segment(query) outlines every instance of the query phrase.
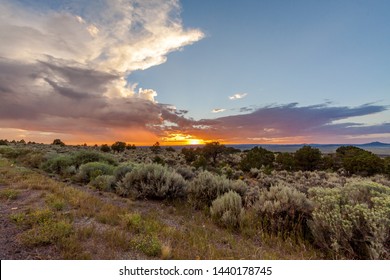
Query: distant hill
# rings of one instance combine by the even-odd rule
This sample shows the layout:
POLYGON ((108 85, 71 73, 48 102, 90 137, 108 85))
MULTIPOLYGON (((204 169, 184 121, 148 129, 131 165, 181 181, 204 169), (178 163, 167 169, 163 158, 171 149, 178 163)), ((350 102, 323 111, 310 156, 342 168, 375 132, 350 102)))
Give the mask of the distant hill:
POLYGON ((370 147, 377 146, 386 146, 390 147, 390 144, 388 143, 384 143, 376 141, 374 142, 367 143, 358 145, 355 146, 372 146, 370 147))

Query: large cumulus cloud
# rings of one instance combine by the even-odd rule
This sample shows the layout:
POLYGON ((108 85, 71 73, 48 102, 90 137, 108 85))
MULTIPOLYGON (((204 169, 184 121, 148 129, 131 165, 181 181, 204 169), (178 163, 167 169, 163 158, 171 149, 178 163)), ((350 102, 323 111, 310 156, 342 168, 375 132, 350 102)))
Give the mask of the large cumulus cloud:
POLYGON ((63 1, 55 10, 48 7, 25 6, 17 1, 2 1, 0 3, 0 103, 0 127, 5 128, 20 129, 45 133, 58 132, 69 134, 92 133, 96 136, 109 135, 113 138, 131 129, 146 130, 155 130, 157 125, 167 120, 175 120, 179 116, 154 101, 157 94, 153 89, 135 89, 137 85, 129 85, 125 79, 133 70, 145 69, 164 62, 168 53, 200 40, 203 36, 201 31, 194 29, 185 30, 180 19, 180 6, 177 0, 161 1, 144 1, 130 0, 114 1, 108 0, 86 1, 63 1))

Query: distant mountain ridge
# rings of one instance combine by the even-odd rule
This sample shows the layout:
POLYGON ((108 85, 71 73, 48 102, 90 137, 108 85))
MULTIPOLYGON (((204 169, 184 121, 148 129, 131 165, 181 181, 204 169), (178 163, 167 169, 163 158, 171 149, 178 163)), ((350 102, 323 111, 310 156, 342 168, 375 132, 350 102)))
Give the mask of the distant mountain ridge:
POLYGON ((390 146, 390 144, 389 143, 385 143, 377 141, 373 142, 362 144, 357 145, 359 146, 390 146))
POLYGON ((382 155, 390 155, 390 144, 376 141, 377 142, 373 142, 361 144, 237 144, 227 145, 225 146, 233 147, 238 149, 245 150, 252 149, 253 147, 260 146, 273 152, 294 152, 304 146, 307 145, 320 149, 322 153, 334 153, 338 147, 345 146, 353 146, 364 149, 370 151, 375 154, 382 155))

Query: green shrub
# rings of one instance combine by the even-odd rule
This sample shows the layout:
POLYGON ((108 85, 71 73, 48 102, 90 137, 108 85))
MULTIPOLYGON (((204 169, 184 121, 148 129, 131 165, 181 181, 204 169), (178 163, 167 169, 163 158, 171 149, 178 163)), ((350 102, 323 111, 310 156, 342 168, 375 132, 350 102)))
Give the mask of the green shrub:
POLYGON ((42 169, 47 172, 54 173, 62 175, 65 175, 66 173, 67 168, 73 164, 73 160, 71 156, 67 155, 53 155, 45 162, 41 165, 41 169, 42 169))
POLYGON ((72 233, 73 229, 72 225, 65 221, 60 221, 56 222, 52 221, 53 222, 44 223, 34 226, 29 230, 22 233, 20 237, 23 244, 27 246, 39 246, 53 244, 63 241, 67 237, 72 233))
POLYGON ((186 193, 186 182, 181 175, 177 173, 173 170, 157 164, 141 164, 136 166, 135 166, 133 170, 127 174, 120 184, 120 194, 125 195, 130 195, 136 198, 163 199, 172 199, 182 197, 184 197, 186 193))
POLYGON ((16 159, 20 156, 30 152, 30 150, 29 149, 15 148, 8 146, 0 146, 0 154, 9 159, 16 159))
POLYGON ((141 215, 138 213, 127 213, 122 216, 122 222, 127 229, 131 230, 136 233, 140 233, 141 229, 143 225, 143 221, 141 215))
POLYGON ((257 201, 254 206, 255 209, 263 221, 263 229, 264 229, 273 233, 286 233, 297 234, 307 232, 307 221, 310 216, 312 209, 311 203, 304 193, 302 193, 294 188, 283 185, 277 185, 275 186, 271 186, 269 190, 263 189, 259 192, 257 201))
POLYGON ((359 181, 350 183, 343 187, 329 189, 321 188, 314 188, 309 190, 309 194, 315 205, 313 213, 313 219, 310 224, 311 229, 317 245, 324 249, 336 258, 342 257, 364 259, 388 259, 390 256, 390 188, 379 184, 368 181, 359 181))
POLYGON ((99 175, 90 182, 90 185, 99 190, 106 191, 114 191, 116 186, 116 181, 114 176, 110 175, 99 175))
POLYGON ((112 165, 116 165, 117 163, 115 159, 110 155, 108 154, 104 154, 94 151, 88 151, 82 150, 73 154, 73 158, 76 168, 78 168, 83 164, 85 164, 91 162, 104 162, 112 165))
POLYGON ((141 236, 137 236, 135 239, 131 240, 130 245, 134 248, 142 252, 146 255, 150 257, 157 257, 161 255, 162 246, 161 243, 157 237, 153 235, 143 235, 141 236))
POLYGON ((22 164, 33 168, 39 168, 46 160, 46 159, 43 152, 39 151, 33 151, 29 153, 28 153, 24 156, 20 157, 22 158, 20 159, 22 164))
POLYGON ((244 214, 244 210, 242 207, 242 201, 240 195, 233 191, 229 191, 216 199, 212 202, 212 206, 210 208, 210 214, 214 221, 223 226, 230 228, 235 228, 239 227, 242 218, 244 214))
POLYGON ((207 171, 203 171, 190 183, 188 191, 188 198, 191 205, 198 209, 211 206, 213 200, 227 192, 232 190, 238 193, 242 196, 244 195, 247 188, 247 186, 244 182, 239 180, 237 181, 230 180, 225 178, 211 173, 207 171))
POLYGON ((10 189, 7 188, 7 189, 0 190, 0 199, 12 200, 16 200, 17 199, 19 195, 19 191, 18 190, 10 189))
POLYGON ((80 166, 79 171, 77 175, 77 180, 81 181, 79 182, 87 183, 91 181, 97 177, 101 175, 111 175, 113 174, 114 166, 108 164, 103 162, 90 162, 80 166))

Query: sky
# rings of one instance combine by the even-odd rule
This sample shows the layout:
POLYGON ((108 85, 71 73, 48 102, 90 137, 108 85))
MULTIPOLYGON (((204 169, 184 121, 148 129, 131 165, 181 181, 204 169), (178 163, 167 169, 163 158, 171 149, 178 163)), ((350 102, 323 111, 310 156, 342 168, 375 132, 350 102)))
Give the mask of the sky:
POLYGON ((80 0, 0 0, 0 113, 0 139, 13 139, 49 143, 58 138, 69 144, 87 143, 98 144, 122 141, 138 145, 150 145, 157 141, 166 145, 199 144, 209 141, 217 141, 228 144, 239 143, 277 144, 300 143, 365 143, 373 141, 390 142, 390 2, 383 0, 319 1, 219 0, 213 1, 179 0, 98 0, 94 1, 80 0))

